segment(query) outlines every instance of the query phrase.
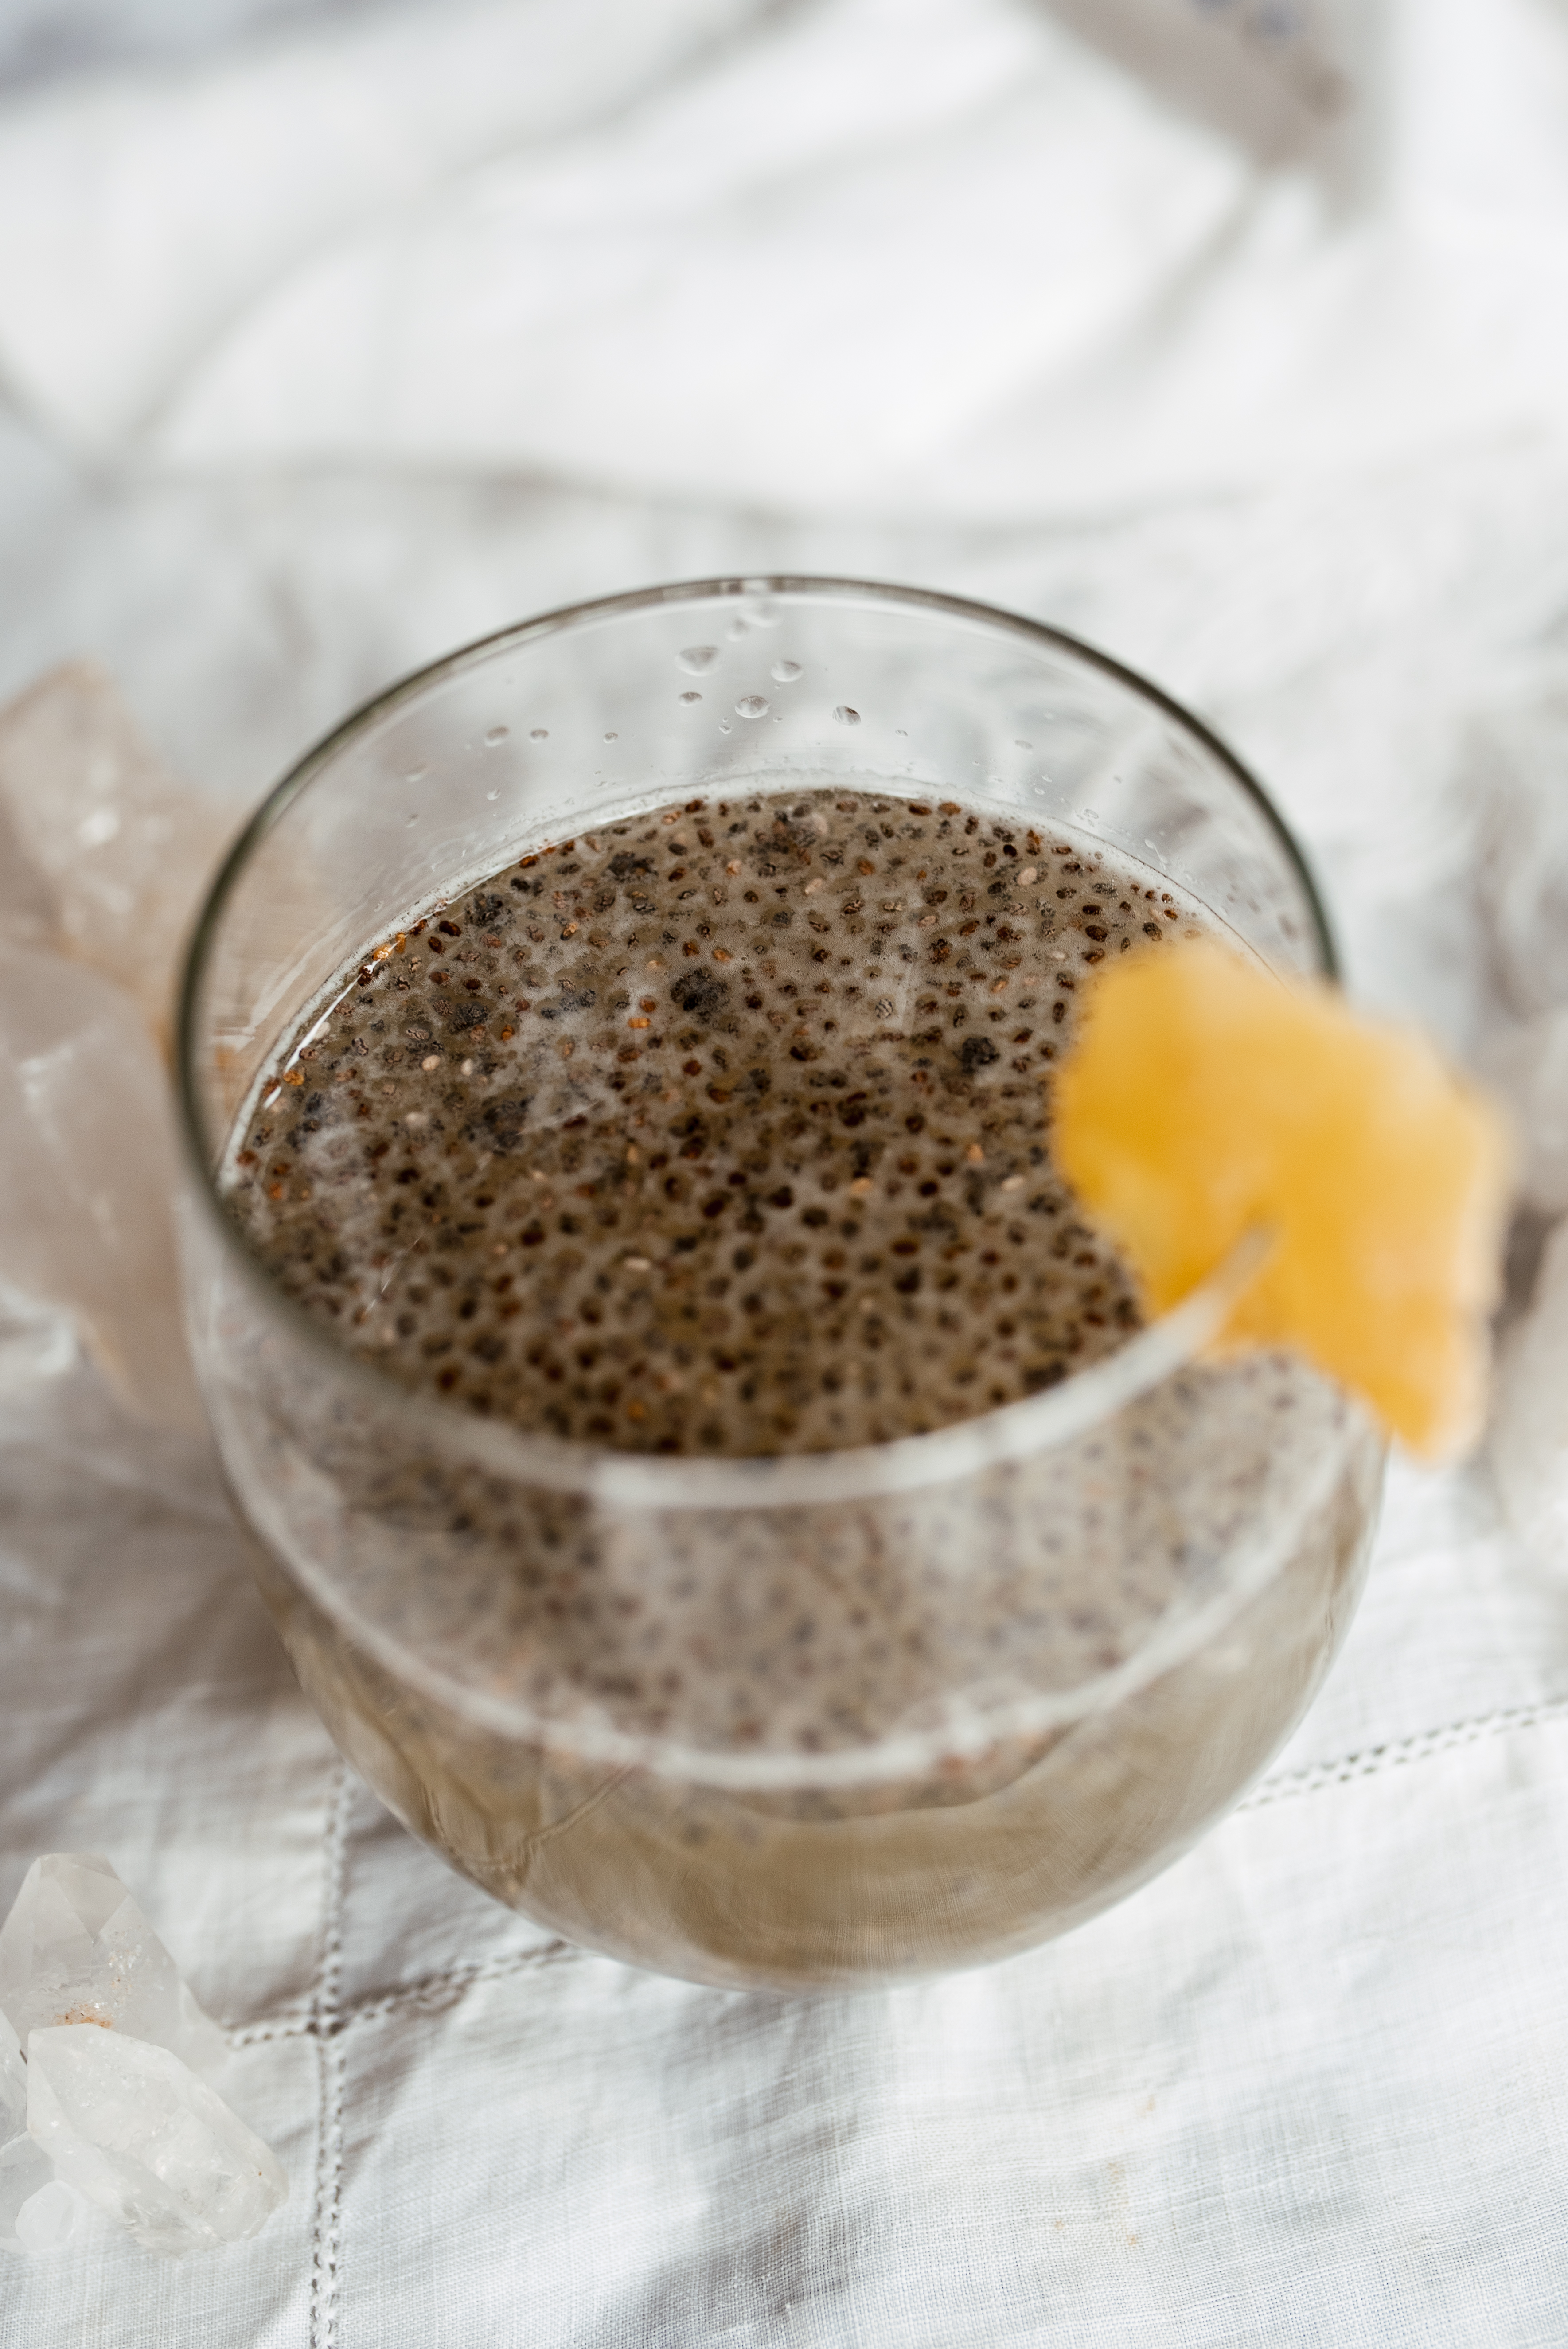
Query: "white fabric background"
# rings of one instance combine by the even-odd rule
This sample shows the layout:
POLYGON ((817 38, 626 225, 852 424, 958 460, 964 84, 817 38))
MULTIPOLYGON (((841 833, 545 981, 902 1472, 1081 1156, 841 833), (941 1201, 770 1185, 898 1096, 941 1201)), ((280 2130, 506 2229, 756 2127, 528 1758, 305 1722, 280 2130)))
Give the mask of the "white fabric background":
MULTIPOLYGON (((1568 998, 1568 13, 1553 0, 1408 0, 1306 13, 1283 47, 1246 38, 1243 1, 1079 0, 521 0, 437 8, 139 5, 114 20, 85 5, 42 44, 36 7, 0 7, 0 690, 81 653, 108 665, 166 757, 234 815, 342 709, 415 662, 532 608, 659 578, 784 566, 859 572, 978 594, 1078 629, 1195 704, 1263 772, 1325 876, 1359 995, 1417 1014, 1511 1083, 1544 1134, 1542 1022, 1568 998), (1354 83, 1346 110, 1314 110, 1331 69, 1354 83)), ((1368 1597, 1325 1696, 1249 1804, 1166 1878, 1071 1939, 990 1971, 851 2002, 720 1996, 573 1953, 463 1888, 354 1787, 286 1675, 201 1439, 131 1415, 71 1335, 71 1272, 22 1225, 12 1175, 0 1339, 0 1903, 40 1849, 105 1850, 239 2044, 232 2098, 289 2166, 292 2200, 257 2244, 175 2267, 111 2240, 0 2272, 4 2349, 675 2344, 1509 2344, 1568 2342, 1568 1559, 1549 1509, 1529 1550, 1506 1527, 1487 1459, 1443 1477, 1396 1470, 1368 1597)), ((26 1162, 18 990, 0 982, 6 1166, 26 1162)), ((1528 1392, 1549 1392, 1556 1351, 1540 1319, 1528 1392)), ((1566 1204, 1544 1158, 1532 1189, 1542 1216, 1566 1204)))

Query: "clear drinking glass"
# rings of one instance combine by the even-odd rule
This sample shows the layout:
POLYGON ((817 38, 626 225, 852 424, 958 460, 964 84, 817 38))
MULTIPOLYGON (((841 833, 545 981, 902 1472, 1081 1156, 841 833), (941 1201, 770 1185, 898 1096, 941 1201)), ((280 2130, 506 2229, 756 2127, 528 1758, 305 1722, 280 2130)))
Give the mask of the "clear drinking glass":
POLYGON ((216 884, 191 952, 180 1035, 184 1116, 197 1178, 185 1236, 189 1311, 199 1372, 237 1504, 256 1537, 261 1583, 297 1673, 341 1747, 398 1816, 484 1889, 577 1941, 707 1983, 805 1988, 878 1982, 994 1960, 1085 1920, 1163 1867, 1233 1803, 1288 1733, 1323 1677, 1358 1594, 1377 1504, 1382 1447, 1356 1405, 1287 1359, 1199 1360, 1242 1263, 1106 1360, 1044 1393, 937 1432, 857 1450, 766 1459, 634 1456, 490 1422, 351 1357, 273 1282, 221 1201, 220 1160, 263 1073, 334 978, 410 915, 562 834, 701 792, 930 792, 1103 844, 1196 897, 1243 946, 1280 973, 1331 971, 1331 946, 1302 861, 1257 785, 1202 725, 1119 667, 1048 628, 949 597, 851 583, 775 578, 675 585, 543 616, 457 654, 383 695, 307 756, 259 812, 216 884), (916 1661, 909 1706, 871 1736, 778 1699, 790 1668, 779 1609, 820 1603, 842 1629, 846 1590, 864 1593, 861 1635, 900 1639, 916 1661), (630 1649, 678 1660, 685 1694, 655 1718, 618 1689, 630 1649))

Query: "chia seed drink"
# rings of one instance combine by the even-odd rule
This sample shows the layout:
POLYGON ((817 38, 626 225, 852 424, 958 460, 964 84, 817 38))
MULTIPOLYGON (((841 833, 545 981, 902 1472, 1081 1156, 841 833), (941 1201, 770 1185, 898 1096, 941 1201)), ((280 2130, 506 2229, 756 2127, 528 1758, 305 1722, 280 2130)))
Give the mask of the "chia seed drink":
MULTIPOLYGON (((688 798, 540 844, 448 901, 416 905, 322 991, 273 1059, 233 1131, 221 1186, 252 1250, 304 1313, 407 1392, 400 1434, 328 1399, 314 1423, 315 1473, 353 1506, 320 1518, 312 1541, 432 1674, 412 1679, 354 1637, 272 1548, 262 1576, 298 1669, 338 1740, 397 1810, 486 1888, 581 1940, 703 1981, 824 1983, 921 1971, 1004 1953, 1093 1913, 1189 1841, 1263 1762, 1316 1684, 1347 1614, 1363 1559, 1378 1450, 1339 1394, 1286 1356, 1177 1371, 1075 1450, 981 1459, 960 1479, 867 1499, 638 1510, 543 1472, 530 1487, 421 1451, 418 1398, 438 1393, 481 1421, 616 1455, 780 1464, 960 1428, 1109 1361, 1140 1330, 1125 1272, 1078 1216, 1048 1156, 1049 1079, 1095 966, 1212 924, 1165 878, 1078 833, 940 800, 799 787, 688 798), (442 1674, 475 1680, 503 1712, 521 1703, 541 1727, 523 1739, 445 1699, 442 1674), (1223 1599, 1223 1640, 1160 1642, 1223 1599)), ((263 1350, 249 1378, 281 1429, 273 1480, 285 1482, 308 1403, 273 1379, 263 1350)))
POLYGON ((254 1246, 291 1295, 400 1378, 557 1436, 639 1450, 745 1454, 841 1448, 926 1431, 1037 1392, 1114 1348, 1139 1318, 1123 1270, 1078 1216, 1048 1159, 1049 1068, 1071 1038, 1079 989, 1096 964, 1197 923, 1171 890, 1067 836, 1045 835, 957 807, 816 792, 779 800, 695 801, 543 848, 381 941, 284 1055, 233 1153, 228 1194, 254 1246))

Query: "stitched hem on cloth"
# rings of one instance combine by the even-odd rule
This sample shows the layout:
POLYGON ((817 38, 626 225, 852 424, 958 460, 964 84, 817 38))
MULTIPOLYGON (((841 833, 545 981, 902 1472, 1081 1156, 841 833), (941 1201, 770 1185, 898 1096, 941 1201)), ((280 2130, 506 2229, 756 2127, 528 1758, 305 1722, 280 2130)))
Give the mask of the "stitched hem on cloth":
MULTIPOLYGON (((345 2066, 342 2035, 349 2028, 411 2013, 436 2013, 457 2004, 470 1988, 580 1957, 574 1946, 561 1940, 421 1976, 381 1995, 344 2004, 340 1995, 348 1829, 356 1780, 348 1764, 339 1763, 329 1798, 324 1846, 321 1945, 315 1982, 307 2005, 228 2032, 229 2044, 237 2048, 288 2038, 314 2037, 318 2044, 320 2104, 312 2232, 309 2349, 335 2349, 341 2239, 345 2066)), ((1568 1696, 1465 1720, 1264 1779, 1238 1808, 1248 1810, 1356 1781, 1493 1736, 1568 1720, 1568 1696)))
POLYGON ((415 1979, 389 1993, 323 2011, 285 2013, 228 2032, 229 2044, 236 2048, 292 2037, 335 2038, 349 2027, 404 2012, 440 2013, 458 2002, 469 1989, 481 1982, 504 1979, 548 1963, 575 1959, 585 1953, 562 1940, 489 1960, 470 1962, 415 1979))
POLYGON ((323 1858, 323 1901, 320 1956, 306 2023, 317 2037, 319 2094, 317 2157, 312 2228, 309 2349, 331 2349, 335 2340, 341 2202, 344 2069, 342 2052, 329 2026, 339 2007, 348 1828, 355 1783, 346 1761, 339 1762, 329 1803, 323 1858))
POLYGON ((1568 1696, 1527 1706, 1500 1711, 1367 1748, 1299 1770, 1268 1775, 1237 1808, 1246 1810, 1370 1776, 1387 1769, 1426 1759, 1491 1736, 1544 1725, 1568 1717, 1568 1696))
MULTIPOLYGON (((227 2032, 229 2043, 237 2048, 294 2036, 333 2037, 357 2024, 380 2021, 406 2012, 439 2013, 456 2003, 470 1988, 582 1956, 575 1945, 558 1940, 488 1960, 465 1962, 410 1980, 389 1992, 344 2004, 335 1995, 340 1954, 343 1848, 336 1852, 336 1903, 331 1991, 326 1990, 324 1969, 313 2001, 304 2010, 285 2011, 227 2032)), ((1313 1793, 1433 1756, 1487 1737, 1568 1719, 1567 1696, 1532 1706, 1503 1710, 1365 1749, 1295 1771, 1267 1775, 1237 1808, 1245 1810, 1313 1793)), ((345 1764, 339 1785, 352 1786, 352 1775, 345 1764)))

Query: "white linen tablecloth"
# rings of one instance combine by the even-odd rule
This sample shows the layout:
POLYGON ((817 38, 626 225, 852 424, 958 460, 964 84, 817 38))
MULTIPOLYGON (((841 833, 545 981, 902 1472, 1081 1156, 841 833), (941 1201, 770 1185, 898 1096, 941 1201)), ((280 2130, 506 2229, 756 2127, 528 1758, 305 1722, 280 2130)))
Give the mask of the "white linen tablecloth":
MULTIPOLYGON (((1503 1071, 1537 1131, 1542 1026, 1568 998, 1568 13, 1549 0, 1284 10, 1271 47, 1234 5, 834 1, 496 5, 346 10, 217 48, 33 82, 0 112, 0 366, 16 408, 0 425, 0 691, 79 654, 108 666, 162 753, 233 817, 320 728, 405 667, 526 611, 658 577, 814 567, 978 593, 1081 631, 1192 702, 1258 766, 1327 881, 1355 990, 1503 1071)), ((456 1880, 358 1788, 290 1682, 205 1446, 121 1334, 150 1311, 135 1264, 108 1301, 20 1222, 54 1098, 15 957, 52 968, 0 876, 0 1154, 13 1227, 0 1237, 0 1905, 41 1849, 104 1851, 237 2044, 229 2095, 288 2167, 291 2200, 253 2245, 170 2264, 96 2231, 74 2251, 0 2264, 2 2349, 537 2349, 1037 2344, 1556 2349, 1568 2339, 1568 1555, 1510 1531, 1488 1455, 1441 1476, 1396 1465, 1368 1594, 1332 1680, 1290 1747, 1231 1820, 1137 1898, 1064 1941, 986 1971, 851 2000, 720 1995, 569 1950, 456 1880)), ((1532 1174, 1540 1226, 1568 1202, 1532 1174)))

